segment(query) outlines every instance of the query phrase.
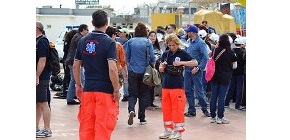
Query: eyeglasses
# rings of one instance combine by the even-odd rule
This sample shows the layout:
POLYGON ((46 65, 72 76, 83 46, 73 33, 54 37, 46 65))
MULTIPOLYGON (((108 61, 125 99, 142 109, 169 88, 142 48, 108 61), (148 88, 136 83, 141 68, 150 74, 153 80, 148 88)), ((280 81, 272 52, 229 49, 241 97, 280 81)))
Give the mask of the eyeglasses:
POLYGON ((88 31, 90 30, 87 29, 83 29, 88 31))

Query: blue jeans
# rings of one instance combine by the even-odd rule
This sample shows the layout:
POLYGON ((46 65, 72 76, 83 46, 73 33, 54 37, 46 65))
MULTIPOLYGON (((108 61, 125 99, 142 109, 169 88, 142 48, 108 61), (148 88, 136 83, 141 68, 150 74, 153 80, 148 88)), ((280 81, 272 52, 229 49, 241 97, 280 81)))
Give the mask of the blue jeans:
POLYGON ((80 71, 81 75, 81 84, 84 89, 85 81, 85 71, 84 67, 81 67, 81 73, 80 71))
POLYGON ((202 77, 203 73, 202 71, 198 71, 195 75, 191 74, 191 71, 185 71, 184 76, 184 82, 185 92, 188 104, 189 104, 188 113, 194 113, 196 112, 195 105, 195 99, 194 95, 196 94, 198 98, 200 106, 201 106, 201 110, 204 112, 205 111, 207 111, 207 106, 205 98, 204 90, 202 84, 202 77))
POLYGON ((135 107, 137 100, 138 97, 139 99, 139 106, 138 115, 138 119, 145 119, 145 112, 146 104, 148 99, 148 95, 149 95, 147 91, 148 90, 148 86, 143 83, 143 74, 138 74, 131 71, 129 71, 128 74, 128 81, 129 85, 128 89, 129 93, 128 100, 128 112, 134 111, 135 113, 135 107))
POLYGON ((232 77, 228 91, 228 94, 226 96, 225 105, 228 106, 232 96, 233 96, 234 90, 236 87, 236 97, 235 108, 238 109, 240 107, 242 99, 242 93, 243 87, 244 75, 233 75, 232 77))
POLYGON ((225 98, 229 87, 229 83, 228 85, 220 84, 215 83, 217 82, 211 81, 212 91, 210 99, 210 114, 212 118, 216 117, 216 109, 218 104, 218 118, 223 118, 224 116, 224 110, 225 98))
POLYGON ((71 102, 74 101, 74 97, 76 96, 75 81, 73 74, 73 67, 72 65, 68 65, 68 66, 70 70, 70 76, 71 76, 69 85, 66 100, 67 98, 67 102, 71 102))
POLYGON ((124 77, 123 90, 123 95, 124 97, 128 97, 129 96, 128 89, 129 84, 128 83, 128 79, 125 79, 124 77))

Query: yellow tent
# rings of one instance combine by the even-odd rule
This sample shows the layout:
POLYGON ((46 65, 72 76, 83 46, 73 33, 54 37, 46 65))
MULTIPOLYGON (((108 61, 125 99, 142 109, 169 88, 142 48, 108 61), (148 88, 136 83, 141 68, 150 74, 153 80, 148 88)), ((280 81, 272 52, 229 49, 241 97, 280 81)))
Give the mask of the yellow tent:
POLYGON ((194 24, 202 24, 200 23, 204 20, 204 16, 205 14, 210 12, 211 11, 207 10, 202 9, 200 10, 195 13, 194 14, 194 24))
POLYGON ((217 10, 213 10, 215 11, 211 11, 205 14, 203 20, 206 20, 208 23, 208 25, 214 28, 215 28, 215 29, 218 34, 222 32, 223 30, 222 19, 223 14, 217 10))
POLYGON ((226 14, 222 16, 222 22, 223 28, 222 33, 227 33, 231 32, 236 33, 236 25, 234 17, 231 16, 227 14, 226 14))

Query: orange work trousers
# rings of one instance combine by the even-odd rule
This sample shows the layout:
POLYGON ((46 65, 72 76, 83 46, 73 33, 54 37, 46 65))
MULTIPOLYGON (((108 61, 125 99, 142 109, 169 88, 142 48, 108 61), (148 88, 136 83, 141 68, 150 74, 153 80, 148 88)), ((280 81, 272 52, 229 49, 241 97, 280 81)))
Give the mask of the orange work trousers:
POLYGON ((162 88, 162 106, 163 120, 165 128, 166 129, 173 129, 174 127, 175 131, 178 131, 183 132, 184 130, 183 128, 185 119, 184 118, 184 113, 186 102, 186 98, 184 89, 170 89, 162 88))
POLYGON ((82 140, 110 140, 111 134, 114 129, 116 126, 117 115, 119 114, 118 106, 118 102, 113 101, 113 94, 109 94, 101 92, 83 92, 82 97, 81 103, 78 115, 78 119, 80 124, 79 129, 79 139, 82 140))

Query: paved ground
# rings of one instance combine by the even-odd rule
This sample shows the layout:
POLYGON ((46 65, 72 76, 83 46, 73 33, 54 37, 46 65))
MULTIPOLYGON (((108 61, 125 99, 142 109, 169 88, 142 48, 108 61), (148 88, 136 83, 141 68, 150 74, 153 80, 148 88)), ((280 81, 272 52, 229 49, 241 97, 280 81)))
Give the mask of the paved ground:
MULTIPOLYGON (((208 118, 204 116, 200 108, 197 108, 197 116, 190 118, 185 118, 186 130, 183 134, 183 140, 246 140, 246 111, 242 111, 233 109, 235 104, 231 103, 230 108, 225 109, 225 115, 228 120, 230 120, 230 124, 212 124, 208 118)), ((127 123, 128 116, 127 111, 127 102, 120 102, 120 113, 119 118, 117 122, 117 126, 112 135, 111 140, 158 140, 158 137, 163 131, 162 114, 161 109, 153 110, 146 110, 146 118, 148 123, 145 125, 138 125, 139 120, 136 117, 134 120, 134 124, 130 126, 127 123)), ((78 140, 78 123, 77 116, 79 105, 66 105, 66 99, 56 99, 52 98, 51 105, 52 110, 51 119, 51 127, 53 134, 53 136, 49 138, 39 138, 36 140, 78 140)), ((160 106, 160 100, 156 98, 156 105, 160 106)), ((53 90, 51 93, 53 95, 56 93, 53 90)))

